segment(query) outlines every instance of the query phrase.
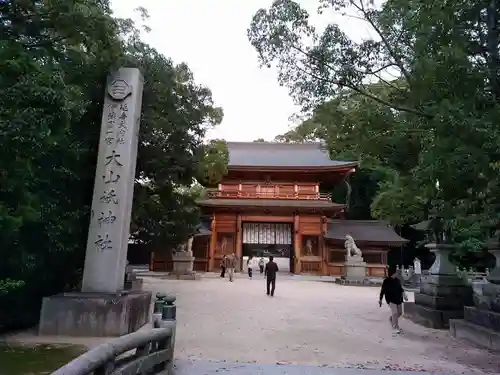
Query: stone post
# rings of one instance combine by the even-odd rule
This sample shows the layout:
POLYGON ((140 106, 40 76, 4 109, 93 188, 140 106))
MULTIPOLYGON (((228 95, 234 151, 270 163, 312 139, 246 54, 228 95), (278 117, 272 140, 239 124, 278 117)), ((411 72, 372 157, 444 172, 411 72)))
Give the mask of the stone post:
POLYGON ((149 320, 151 292, 130 291, 124 292, 124 280, 126 265, 137 154, 143 87, 143 77, 137 68, 121 68, 109 77, 106 87, 90 221, 83 276, 81 293, 66 293, 44 298, 42 305, 39 328, 39 334, 71 336, 119 336, 137 330, 149 320))
MULTIPOLYGON (((160 301, 164 303, 161 307, 161 314, 159 319, 154 322, 154 328, 163 328, 172 327, 172 335, 168 344, 168 348, 162 348, 165 349, 170 348, 172 351, 172 358, 173 356, 175 346, 176 330, 177 323, 176 316, 177 309, 175 303, 176 297, 172 295, 163 294, 160 301)), ((169 364, 169 370, 163 373, 168 374, 174 373, 172 372, 173 360, 169 364)))

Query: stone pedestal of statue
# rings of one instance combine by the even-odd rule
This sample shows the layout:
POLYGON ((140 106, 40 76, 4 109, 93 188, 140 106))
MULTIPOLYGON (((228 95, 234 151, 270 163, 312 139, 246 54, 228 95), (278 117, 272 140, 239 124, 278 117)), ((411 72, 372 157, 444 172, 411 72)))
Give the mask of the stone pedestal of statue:
POLYGON ((349 282, 356 281, 364 281, 367 277, 367 264, 363 260, 362 256, 356 255, 351 256, 347 256, 344 265, 344 276, 345 280, 349 282))
POLYGON ((182 251, 183 252, 178 252, 172 255, 173 265, 173 270, 169 274, 170 278, 186 280, 199 280, 200 278, 193 269, 195 257, 193 256, 192 252, 182 251))
POLYGON ((472 282, 474 306, 464 306, 464 319, 450 320, 450 334, 454 337, 468 341, 476 345, 498 352, 500 352, 500 251, 497 242, 489 245, 496 247, 489 250, 496 258, 496 266, 489 275, 486 280, 477 280, 472 282))
POLYGON ((452 244, 429 244, 425 246, 432 252, 436 254, 436 258, 428 273, 421 276, 420 291, 415 293, 415 303, 405 303, 404 308, 405 316, 418 323, 431 328, 440 329, 449 328, 449 319, 459 319, 463 318, 464 310, 464 305, 472 305, 472 289, 458 275, 455 267, 449 260, 449 255, 454 248, 452 244))
POLYGON ((65 293, 43 298, 39 326, 39 334, 44 335, 79 336, 118 336, 134 332, 149 321, 152 293, 135 290, 124 291, 125 274, 135 175, 143 86, 144 79, 137 68, 122 68, 109 77, 106 88, 90 220, 81 292, 65 293))
POLYGON ((195 237, 191 237, 185 244, 179 247, 179 250, 174 252, 172 256, 173 264, 173 269, 169 276, 170 278, 188 280, 198 280, 199 277, 194 270, 194 264, 195 258, 192 252, 192 245, 195 237))

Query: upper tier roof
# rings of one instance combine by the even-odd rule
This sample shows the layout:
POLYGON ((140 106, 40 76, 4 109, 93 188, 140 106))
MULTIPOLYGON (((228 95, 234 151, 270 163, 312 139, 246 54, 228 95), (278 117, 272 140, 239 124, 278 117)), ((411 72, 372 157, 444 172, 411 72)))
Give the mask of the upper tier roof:
POLYGON ((229 159, 228 168, 233 169, 240 167, 255 167, 310 168, 355 167, 359 162, 351 161, 330 160, 327 150, 323 149, 321 143, 303 143, 299 144, 266 142, 227 142, 229 153, 229 159))

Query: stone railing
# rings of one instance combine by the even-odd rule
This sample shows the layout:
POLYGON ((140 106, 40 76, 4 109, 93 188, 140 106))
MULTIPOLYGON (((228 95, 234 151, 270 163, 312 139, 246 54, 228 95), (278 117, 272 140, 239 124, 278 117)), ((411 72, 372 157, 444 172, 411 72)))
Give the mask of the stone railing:
MULTIPOLYGON (((422 270, 420 274, 416 274, 413 267, 411 266, 407 269, 403 269, 398 266, 397 268, 399 277, 405 287, 418 287, 420 284, 420 276, 428 274, 430 272, 427 270, 422 270)), ((482 280, 486 279, 489 274, 489 271, 483 272, 478 272, 470 270, 461 270, 457 268, 457 274, 466 284, 471 285, 473 281, 478 280, 482 280)))
POLYGON ((120 375, 153 374, 172 375, 175 342, 176 322, 176 314, 175 297, 157 293, 155 304, 155 311, 153 317, 154 328, 148 331, 137 332, 119 337, 92 349, 55 371, 52 375, 90 375, 94 374, 105 375, 120 375), (164 312, 158 315, 158 311, 164 312))
POLYGON ((463 270, 457 269, 457 272, 459 276, 466 284, 471 285, 473 281, 478 280, 484 280, 488 277, 489 273, 489 271, 487 268, 486 272, 477 272, 470 270, 463 270))

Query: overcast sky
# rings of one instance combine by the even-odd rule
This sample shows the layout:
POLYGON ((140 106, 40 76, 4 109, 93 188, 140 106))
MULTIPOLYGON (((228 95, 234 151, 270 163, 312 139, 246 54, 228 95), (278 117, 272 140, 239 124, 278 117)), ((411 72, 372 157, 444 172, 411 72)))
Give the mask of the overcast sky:
MULTIPOLYGON (((229 141, 252 141, 258 138, 271 140, 277 135, 286 132, 291 124, 289 117, 298 111, 286 89, 278 85, 275 71, 259 67, 257 55, 247 38, 247 29, 254 13, 260 8, 269 6, 273 0, 144 0, 140 2, 129 0, 112 0, 112 5, 116 16, 138 19, 134 9, 141 5, 147 9, 150 15, 147 25, 152 29, 150 33, 143 35, 143 39, 166 56, 171 58, 175 63, 186 62, 194 74, 196 82, 206 85, 211 89, 216 104, 224 109, 224 121, 208 135, 212 138, 223 138, 229 141)), ((358 39, 367 34, 367 27, 355 20, 335 17, 335 21, 339 23, 351 37, 358 39)), ((315 25, 320 27, 333 19, 330 14, 328 21, 325 17, 314 19, 315 25)), ((317 5, 315 0, 301 0, 313 12, 317 5)))

